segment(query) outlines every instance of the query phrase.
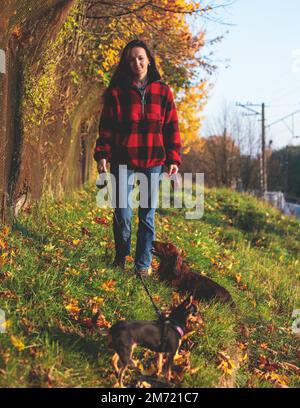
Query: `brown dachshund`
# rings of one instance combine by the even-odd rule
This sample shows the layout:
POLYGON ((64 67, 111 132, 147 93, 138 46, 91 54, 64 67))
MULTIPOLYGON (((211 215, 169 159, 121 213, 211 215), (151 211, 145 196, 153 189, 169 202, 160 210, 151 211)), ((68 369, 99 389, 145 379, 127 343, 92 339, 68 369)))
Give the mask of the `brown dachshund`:
POLYGON ((235 304, 230 294, 226 289, 215 282, 211 279, 198 273, 191 271, 187 263, 183 261, 180 253, 176 246, 170 243, 163 243, 156 241, 152 241, 152 253, 160 258, 160 263, 157 271, 160 279, 166 282, 171 283, 172 287, 182 292, 186 292, 192 294, 195 300, 207 300, 216 299, 225 303, 229 303, 231 307, 235 307, 235 304))

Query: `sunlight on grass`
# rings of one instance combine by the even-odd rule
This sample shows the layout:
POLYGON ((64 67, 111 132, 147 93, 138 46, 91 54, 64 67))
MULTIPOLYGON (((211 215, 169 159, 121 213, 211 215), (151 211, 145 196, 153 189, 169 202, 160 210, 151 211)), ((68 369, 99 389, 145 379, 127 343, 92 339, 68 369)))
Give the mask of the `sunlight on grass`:
MULTIPOLYGON (((13 226, 0 230, 0 305, 10 323, 4 333, 0 333, 0 387, 97 387, 112 386, 116 380, 110 361, 112 354, 107 345, 105 333, 108 327, 120 319, 156 319, 155 312, 140 282, 133 273, 133 258, 129 259, 126 271, 111 268, 114 252, 112 228, 112 210, 97 208, 95 198, 97 193, 92 186, 86 186, 84 190, 71 194, 63 201, 45 199, 20 215, 13 226), (91 320, 98 310, 100 314, 95 326, 91 320)), ((253 197, 223 189, 205 190, 205 214, 200 220, 185 220, 184 211, 161 209, 156 214, 157 239, 175 243, 194 271, 205 274, 228 289, 237 305, 234 311, 226 306, 215 303, 200 302, 198 324, 183 345, 180 357, 174 368, 173 385, 188 387, 216 387, 231 383, 237 387, 299 387, 299 339, 291 332, 293 309, 300 309, 300 223, 296 219, 287 217, 253 197)), ((159 281, 155 273, 149 280, 149 289, 159 307, 165 311, 172 307, 172 289, 159 281)), ((153 356, 141 349, 137 353, 146 369, 152 366, 153 356)), ((137 224, 133 222, 132 245, 134 249, 137 224)), ((133 378, 138 378, 138 372, 131 371, 133 378)))

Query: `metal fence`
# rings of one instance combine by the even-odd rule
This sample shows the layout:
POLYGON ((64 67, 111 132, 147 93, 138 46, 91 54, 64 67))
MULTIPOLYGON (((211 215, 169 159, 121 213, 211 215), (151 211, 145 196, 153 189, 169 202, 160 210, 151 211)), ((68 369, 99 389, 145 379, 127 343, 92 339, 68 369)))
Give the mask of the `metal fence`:
POLYGON ((265 193, 264 199, 270 203, 273 206, 277 208, 285 214, 288 215, 292 215, 300 219, 300 205, 288 202, 285 199, 283 192, 279 191, 280 192, 270 192, 270 191, 265 193))

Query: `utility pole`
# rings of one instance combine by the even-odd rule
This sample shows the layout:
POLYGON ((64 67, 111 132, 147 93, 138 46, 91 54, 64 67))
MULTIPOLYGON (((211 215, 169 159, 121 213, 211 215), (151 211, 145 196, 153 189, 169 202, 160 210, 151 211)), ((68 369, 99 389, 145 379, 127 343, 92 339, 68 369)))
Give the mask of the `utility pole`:
POLYGON ((237 103, 236 105, 244 108, 253 113, 251 114, 243 114, 246 116, 261 115, 262 119, 261 139, 261 143, 260 166, 260 187, 261 195, 264 197, 267 190, 267 164, 265 136, 265 127, 266 129, 265 122, 265 103, 259 104, 249 104, 251 103, 245 104, 237 103), (254 107, 257 106, 261 106, 261 113, 248 106, 254 107))
POLYGON ((261 114, 262 118, 262 127, 261 148, 261 158, 262 162, 261 167, 262 171, 261 178, 262 176, 261 184, 261 188, 263 196, 264 196, 266 191, 267 191, 267 163, 266 150, 265 145, 266 147, 265 138, 265 105, 263 102, 261 106, 262 112, 261 114))
POLYGON ((284 196, 287 197, 288 191, 288 177, 289 159, 289 145, 287 144, 285 149, 284 156, 284 196))

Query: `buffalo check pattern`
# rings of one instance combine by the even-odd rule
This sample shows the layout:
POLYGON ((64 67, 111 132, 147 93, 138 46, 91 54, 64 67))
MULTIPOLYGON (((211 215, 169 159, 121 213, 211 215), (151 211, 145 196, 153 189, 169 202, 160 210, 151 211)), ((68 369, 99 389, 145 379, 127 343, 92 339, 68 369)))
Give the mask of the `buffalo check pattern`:
POLYGON ((151 82, 147 85, 143 94, 133 82, 125 87, 114 86, 105 98, 99 125, 99 136, 96 143, 94 158, 97 162, 102 158, 121 164, 126 164, 135 168, 147 168, 160 165, 181 164, 181 145, 177 113, 172 92, 169 86, 161 80, 151 82))

